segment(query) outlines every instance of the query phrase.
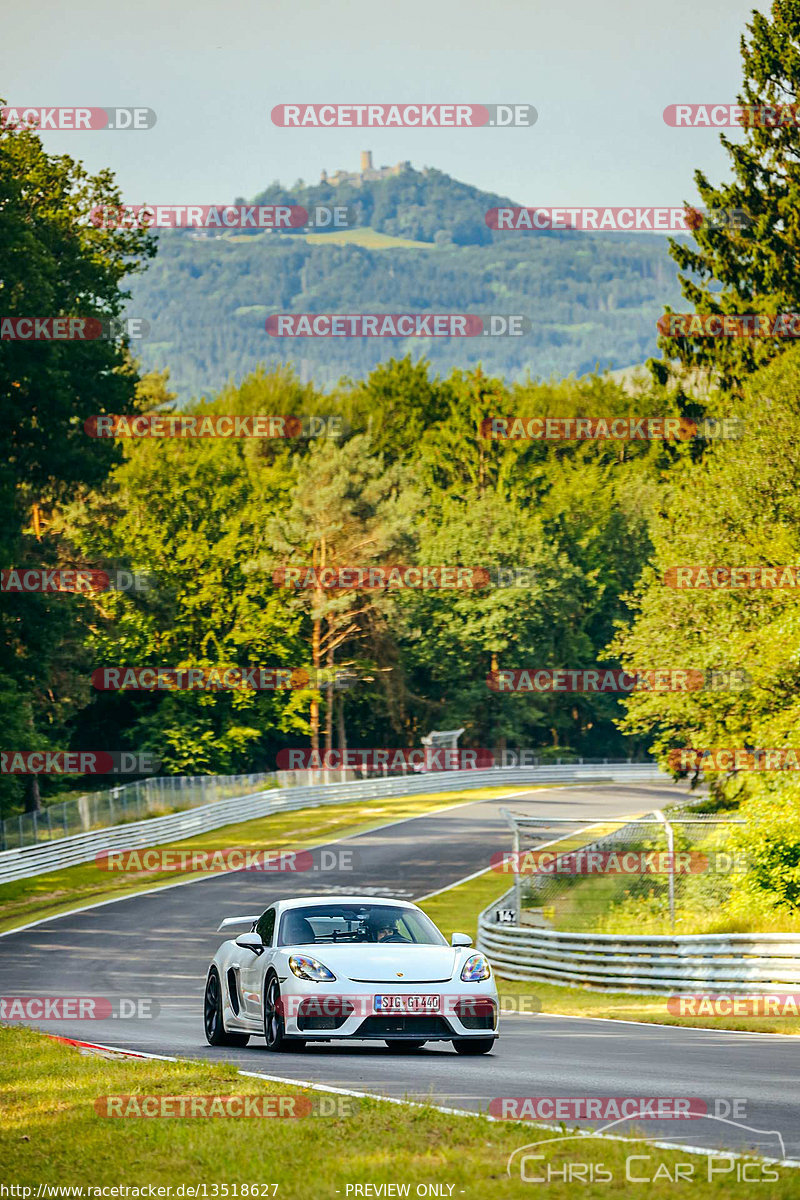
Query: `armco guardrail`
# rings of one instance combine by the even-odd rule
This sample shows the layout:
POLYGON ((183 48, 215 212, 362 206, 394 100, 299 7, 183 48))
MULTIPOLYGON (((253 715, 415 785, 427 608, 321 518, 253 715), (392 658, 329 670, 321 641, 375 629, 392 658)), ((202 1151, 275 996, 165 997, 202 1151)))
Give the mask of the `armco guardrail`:
POLYGON ((94 830, 73 836, 0 853, 0 884, 91 860, 104 851, 138 849, 185 838, 236 822, 250 820, 274 813, 355 800, 521 783, 526 784, 600 781, 623 782, 670 780, 653 764, 609 763, 437 772, 339 784, 324 784, 277 789, 219 801, 184 811, 117 826, 94 830))
POLYGON ((315 781, 292 778, 288 772, 263 772, 249 775, 215 776, 154 776, 50 804, 37 811, 17 814, 0 821, 0 851, 21 848, 49 840, 58 840, 86 832, 200 806, 225 799, 258 793, 274 786, 294 786, 298 783, 315 781))
POLYGON ((530 980, 603 991, 629 991, 634 993, 717 992, 761 993, 778 990, 800 990, 800 934, 714 934, 666 936, 609 935, 576 933, 520 925, 497 924, 490 918, 494 909, 501 908, 513 893, 507 893, 478 916, 478 947, 486 953, 498 975, 511 980, 530 980))

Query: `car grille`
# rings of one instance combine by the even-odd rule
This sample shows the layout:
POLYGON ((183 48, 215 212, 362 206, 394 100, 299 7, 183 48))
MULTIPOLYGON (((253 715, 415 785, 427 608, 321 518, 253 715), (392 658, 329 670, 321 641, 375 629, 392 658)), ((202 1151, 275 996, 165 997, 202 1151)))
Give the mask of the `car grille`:
POLYGON ((438 1037, 453 1038, 453 1029, 443 1017, 432 1014, 398 1014, 396 1015, 373 1015, 365 1019, 353 1036, 357 1038, 400 1038, 404 1037, 415 1038, 429 1038, 438 1037))
MULTIPOLYGON (((390 984, 395 988, 399 987, 397 975, 393 975, 391 979, 379 978, 363 979, 350 976, 353 982, 364 983, 377 983, 390 984)), ((451 975, 440 979, 434 979, 426 978, 422 979, 412 978, 404 978, 402 985, 405 989, 406 985, 415 984, 445 983, 450 981, 451 975)))
POLYGON ((340 1028, 355 1010, 353 1005, 343 998, 331 997, 326 997, 320 998, 307 998, 301 1001, 297 1011, 297 1021, 298 1029, 305 1031, 328 1031, 340 1028))
POLYGON ((477 997, 473 998, 460 998, 455 1005, 455 1014, 461 1022, 465 1028, 472 1030, 494 1030, 496 1023, 496 1015, 497 1007, 494 1001, 488 997, 477 997))

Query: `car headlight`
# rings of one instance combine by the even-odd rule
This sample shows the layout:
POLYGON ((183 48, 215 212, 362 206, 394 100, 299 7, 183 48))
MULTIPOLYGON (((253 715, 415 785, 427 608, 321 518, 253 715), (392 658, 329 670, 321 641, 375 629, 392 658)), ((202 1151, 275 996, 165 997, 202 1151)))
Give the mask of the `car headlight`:
POLYGON ((334 981, 336 977, 329 969, 314 958, 298 955, 290 955, 288 961, 289 966, 294 975, 302 979, 318 982, 334 981))
POLYGON ((480 953, 474 953, 466 961, 462 969, 461 976, 461 981, 474 982, 484 980, 490 977, 491 973, 491 969, 489 963, 484 954, 480 953))

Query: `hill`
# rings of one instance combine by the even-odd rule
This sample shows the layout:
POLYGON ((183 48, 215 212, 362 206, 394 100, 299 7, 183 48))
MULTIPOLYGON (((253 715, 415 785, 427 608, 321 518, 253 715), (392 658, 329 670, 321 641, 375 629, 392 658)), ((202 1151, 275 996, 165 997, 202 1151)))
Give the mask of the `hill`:
POLYGON ((163 230, 157 260, 131 286, 130 313, 148 319, 151 335, 135 347, 145 369, 168 367, 180 399, 213 392, 230 379, 238 379, 260 364, 293 363, 301 376, 328 388, 344 375, 361 377, 378 363, 410 352, 414 358, 427 357, 437 372, 482 363, 485 371, 511 378, 562 376, 641 362, 656 350, 656 321, 666 302, 679 307, 680 294, 664 236, 545 231, 529 234, 488 230, 483 217, 488 208, 513 202, 459 182, 438 171, 406 169, 388 178, 308 186, 300 183, 290 192, 275 183, 254 199, 257 203, 346 204, 357 211, 358 228, 342 233, 257 233, 200 237, 187 230, 163 230), (531 319, 531 331, 520 337, 433 338, 275 338, 265 333, 265 318, 275 312, 383 312, 519 313, 531 319))

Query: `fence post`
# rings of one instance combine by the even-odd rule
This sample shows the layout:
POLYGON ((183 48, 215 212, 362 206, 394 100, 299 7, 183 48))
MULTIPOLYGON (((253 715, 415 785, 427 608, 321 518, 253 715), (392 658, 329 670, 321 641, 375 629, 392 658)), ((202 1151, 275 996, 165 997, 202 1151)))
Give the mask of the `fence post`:
POLYGON ((661 810, 655 810, 655 817, 664 824, 666 833, 669 871, 668 878, 671 931, 675 933, 675 893, 674 889, 675 877, 674 848, 674 831, 661 810))
POLYGON ((521 895, 520 856, 520 839, 519 828, 515 824, 513 842, 514 864, 515 881, 514 888, 516 915, 517 924, 521 926, 521 895))

